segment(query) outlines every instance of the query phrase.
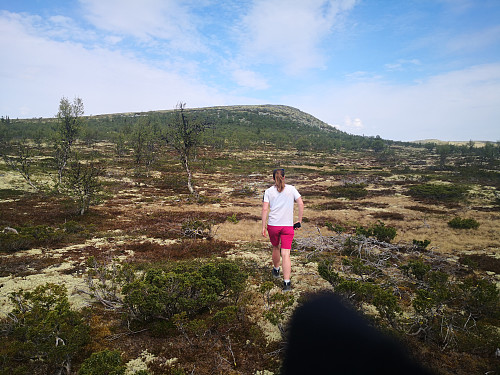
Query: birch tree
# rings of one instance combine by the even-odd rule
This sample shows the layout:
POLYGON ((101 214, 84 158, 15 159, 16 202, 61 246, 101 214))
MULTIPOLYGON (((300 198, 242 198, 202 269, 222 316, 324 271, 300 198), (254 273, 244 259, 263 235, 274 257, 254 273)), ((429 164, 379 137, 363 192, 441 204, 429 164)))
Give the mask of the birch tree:
POLYGON ((213 123, 207 119, 193 114, 186 115, 186 103, 179 102, 176 107, 173 118, 167 125, 166 141, 175 149, 180 159, 180 161, 187 175, 187 186, 191 195, 199 196, 192 182, 192 171, 190 165, 191 160, 194 155, 197 148, 200 144, 201 134, 209 128, 213 127, 213 123))
POLYGON ((58 175, 58 185, 62 184, 62 178, 71 155, 71 150, 73 145, 77 138, 83 122, 84 107, 82 99, 78 98, 75 98, 72 103, 68 99, 64 97, 60 100, 59 109, 57 116, 57 122, 54 146, 54 158, 58 175))

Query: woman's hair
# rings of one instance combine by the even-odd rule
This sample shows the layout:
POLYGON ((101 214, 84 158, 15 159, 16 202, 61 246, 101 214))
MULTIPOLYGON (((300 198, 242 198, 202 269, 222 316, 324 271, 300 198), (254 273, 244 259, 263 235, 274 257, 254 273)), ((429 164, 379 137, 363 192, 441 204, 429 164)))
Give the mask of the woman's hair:
POLYGON ((285 173, 284 169, 275 169, 273 172, 273 178, 275 182, 275 185, 278 191, 278 192, 282 192, 284 190, 285 186, 284 177, 285 177, 285 173))

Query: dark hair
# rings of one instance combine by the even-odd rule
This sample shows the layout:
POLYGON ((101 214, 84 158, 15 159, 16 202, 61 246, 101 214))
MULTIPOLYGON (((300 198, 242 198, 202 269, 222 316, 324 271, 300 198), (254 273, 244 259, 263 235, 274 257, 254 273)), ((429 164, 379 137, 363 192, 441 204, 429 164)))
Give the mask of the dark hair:
POLYGON ((282 192, 285 186, 284 178, 285 176, 285 170, 282 168, 278 169, 273 170, 273 178, 275 182, 275 185, 278 191, 278 192, 282 192))

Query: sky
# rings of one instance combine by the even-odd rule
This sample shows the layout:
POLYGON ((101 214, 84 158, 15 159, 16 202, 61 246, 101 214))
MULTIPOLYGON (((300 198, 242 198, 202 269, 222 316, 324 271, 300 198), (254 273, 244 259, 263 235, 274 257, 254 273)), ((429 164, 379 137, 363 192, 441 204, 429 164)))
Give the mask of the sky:
POLYGON ((274 104, 292 106, 348 133, 405 141, 432 139, 455 141, 481 140, 500 141, 500 0, 139 0, 0 0, 0 115, 15 118, 55 117, 61 98, 82 98, 86 115, 173 109, 181 101, 189 108, 232 105, 274 104))

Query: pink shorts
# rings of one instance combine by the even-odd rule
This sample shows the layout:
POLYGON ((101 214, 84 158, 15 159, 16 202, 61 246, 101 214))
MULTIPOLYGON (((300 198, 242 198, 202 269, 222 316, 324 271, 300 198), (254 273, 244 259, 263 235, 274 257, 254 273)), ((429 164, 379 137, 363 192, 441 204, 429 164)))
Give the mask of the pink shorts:
POLYGON ((291 249, 292 242, 294 237, 294 231, 293 226, 272 226, 268 225, 267 228, 272 246, 279 246, 281 239, 281 244, 280 249, 291 249))

